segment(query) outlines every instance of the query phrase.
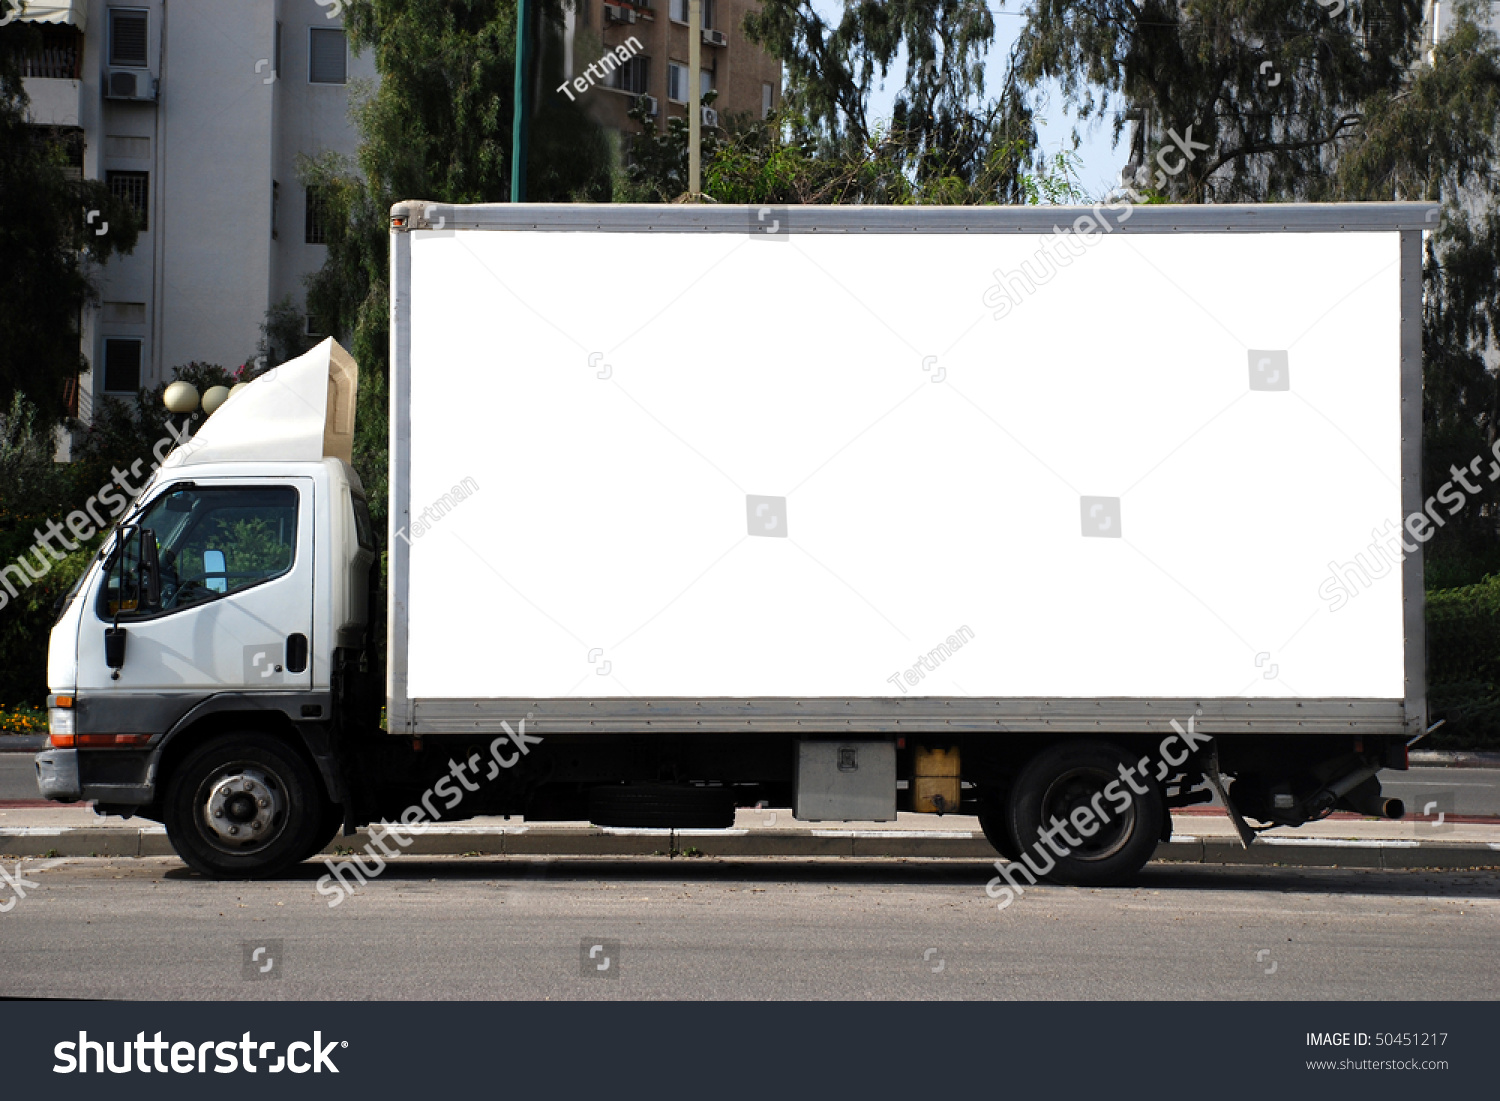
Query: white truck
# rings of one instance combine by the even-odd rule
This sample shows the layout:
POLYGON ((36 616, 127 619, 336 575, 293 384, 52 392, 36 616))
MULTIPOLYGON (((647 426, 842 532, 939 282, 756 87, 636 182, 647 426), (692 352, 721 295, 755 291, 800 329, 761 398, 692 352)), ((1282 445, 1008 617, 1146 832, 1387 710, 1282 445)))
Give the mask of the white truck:
POLYGON ((1340 808, 1399 817, 1377 780, 1425 730, 1421 539, 1404 543, 1401 524, 1421 510, 1421 251, 1435 208, 1420 204, 974 208, 454 205, 406 201, 391 210, 388 594, 385 691, 373 678, 379 546, 350 456, 357 367, 331 340, 235 393, 156 473, 62 610, 49 649, 51 746, 36 759, 43 795, 160 820, 185 863, 212 877, 267 877, 313 855, 337 833, 423 805, 437 818, 498 814, 636 827, 730 827, 739 806, 789 806, 803 820, 892 820, 900 811, 974 814, 998 852, 1013 859, 1049 842, 1048 877, 1068 883, 1115 883, 1134 875, 1171 831, 1170 809, 1224 795, 1247 840, 1259 825, 1299 825, 1340 808), (1394 526, 1403 548, 1392 561, 1370 550, 1394 526))

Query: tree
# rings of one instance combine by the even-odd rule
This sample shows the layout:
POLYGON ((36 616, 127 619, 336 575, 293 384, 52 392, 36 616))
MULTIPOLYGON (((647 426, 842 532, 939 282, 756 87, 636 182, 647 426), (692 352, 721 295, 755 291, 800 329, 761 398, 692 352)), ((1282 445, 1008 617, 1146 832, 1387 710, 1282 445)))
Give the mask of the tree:
MULTIPOLYGON (((1111 118, 1117 135, 1132 118, 1138 125, 1132 157, 1147 196, 1179 201, 1443 201, 1444 215, 1427 241, 1424 320, 1425 466, 1429 495, 1449 477, 1449 469, 1487 451, 1500 432, 1500 391, 1487 357, 1500 320, 1500 44, 1486 28, 1488 10, 1471 0, 1458 0, 1448 35, 1424 53, 1421 5, 1413 0, 1376 0, 1343 8, 1280 0, 1146 0, 1037 0, 1012 54, 1018 79, 1029 86, 1056 79, 1082 117, 1111 118)), ((1500 490, 1491 486, 1439 532, 1424 551, 1431 579, 1446 584, 1466 583, 1500 567, 1500 490)))
POLYGON ((895 165, 919 187, 933 177, 985 183, 984 192, 998 195, 997 201, 1023 201, 1016 179, 1028 153, 1037 143, 1031 114, 1017 85, 1006 76, 998 100, 986 95, 984 58, 996 31, 986 0, 859 0, 845 5, 836 26, 824 18, 814 0, 767 0, 744 20, 746 33, 784 63, 787 77, 783 106, 787 118, 801 120, 797 141, 815 150, 813 156, 846 160, 880 142, 882 159, 895 165), (878 133, 868 116, 871 91, 904 59, 907 74, 896 98, 889 126, 878 133))
POLYGON ((50 427, 66 415, 65 386, 88 366, 80 351, 79 317, 83 307, 98 301, 92 266, 115 254, 133 250, 138 232, 135 213, 100 181, 75 178, 69 164, 81 151, 70 136, 28 123, 29 101, 22 80, 25 56, 40 49, 41 31, 29 23, 16 22, 0 28, 0 201, 11 214, 0 222, 0 382, 0 402, 8 404, 15 393, 24 393, 34 404, 41 422, 50 427))
MULTIPOLYGON (((625 170, 626 184, 619 198, 630 202, 671 202, 687 198, 689 191, 689 123, 687 115, 668 117, 665 132, 659 132, 647 110, 646 97, 641 96, 627 114, 641 129, 631 136, 629 163, 625 170)), ((700 133, 700 156, 702 165, 711 165, 721 145, 716 128, 702 127, 700 133)), ((702 96, 702 105, 710 108, 719 94, 711 91, 702 96)))
MULTIPOLYGON (((1076 156, 1065 152, 1026 170, 1029 148, 1020 142, 992 147, 984 164, 976 167, 960 157, 944 158, 937 149, 929 152, 925 172, 912 173, 899 130, 877 130, 862 147, 846 140, 841 149, 831 149, 811 136, 804 119, 778 119, 731 128, 727 139, 716 143, 711 157, 705 154, 704 192, 711 200, 731 204, 797 204, 984 205, 1004 202, 1037 203, 1083 202, 1086 197, 1076 178, 1076 156)), ((686 137, 681 138, 684 158, 686 137)))
POLYGON ((1420 54, 1423 4, 1418 0, 1378 0, 1325 6, 1302 0, 1035 0, 1010 57, 1016 81, 1033 91, 1055 80, 1080 121, 1109 120, 1117 138, 1129 120, 1139 123, 1132 158, 1144 174, 1139 181, 1176 201, 1274 201, 1297 197, 1320 202, 1338 197, 1332 178, 1341 154, 1358 141, 1369 108, 1403 89, 1420 54), (1165 153, 1167 166, 1187 160, 1181 172, 1163 172, 1156 155, 1165 153))
MULTIPOLYGON (((368 0, 345 7, 345 25, 353 48, 372 50, 380 81, 378 88, 365 89, 352 110, 361 141, 354 161, 330 156, 302 164, 303 181, 318 190, 329 216, 328 256, 322 269, 308 280, 308 309, 349 346, 362 371, 354 460, 365 484, 377 525, 384 522, 386 478, 389 207, 400 199, 423 199, 451 203, 499 202, 508 200, 514 75, 515 7, 513 0, 368 0)), ((608 140, 579 107, 553 94, 544 97, 529 154, 529 199, 562 202, 580 196, 604 200, 611 196, 608 140)), ((546 90, 560 83, 563 0, 544 0, 540 11, 543 45, 537 83, 546 90)))

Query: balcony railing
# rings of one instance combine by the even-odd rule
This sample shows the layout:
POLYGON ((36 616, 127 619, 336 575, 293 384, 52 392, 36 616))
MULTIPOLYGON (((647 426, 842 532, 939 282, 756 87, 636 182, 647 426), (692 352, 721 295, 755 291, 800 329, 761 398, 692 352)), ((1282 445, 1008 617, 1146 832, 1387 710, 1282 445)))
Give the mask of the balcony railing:
POLYGON ((23 76, 29 78, 80 80, 82 48, 82 35, 73 30, 60 28, 43 30, 41 50, 23 57, 23 76))

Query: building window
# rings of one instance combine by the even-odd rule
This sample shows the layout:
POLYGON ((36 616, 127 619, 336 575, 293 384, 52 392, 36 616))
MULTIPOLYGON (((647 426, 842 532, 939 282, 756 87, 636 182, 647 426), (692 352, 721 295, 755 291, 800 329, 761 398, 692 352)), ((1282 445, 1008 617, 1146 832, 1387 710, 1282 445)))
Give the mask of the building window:
POLYGON ((341 29, 311 28, 310 33, 309 77, 310 83, 333 84, 345 84, 347 80, 347 50, 345 32, 341 29))
POLYGON ((625 62, 611 74, 611 87, 638 95, 647 93, 649 85, 649 58, 637 54, 625 62))
POLYGON ((328 215, 326 199, 316 187, 308 187, 306 191, 305 224, 305 242, 309 244, 326 244, 328 239, 328 215))
POLYGON ((687 66, 674 62, 668 62, 668 71, 667 94, 669 100, 684 104, 687 100, 687 66))
POLYGON ((110 192, 130 206, 137 216, 139 230, 146 230, 148 225, 149 173, 142 171, 106 171, 106 181, 110 192))
POLYGON ((700 70, 700 98, 706 96, 713 91, 713 73, 709 70, 700 70))
POLYGON ((104 301, 103 306, 103 320, 108 324, 144 325, 146 321, 145 303, 118 301, 104 301))
POLYGON ((768 117, 773 109, 773 86, 768 83, 763 83, 762 90, 761 118, 764 119, 768 117))
POLYGON ((134 393, 141 388, 141 363, 142 341, 138 339, 111 338, 105 340, 104 363, 104 391, 112 393, 134 393))
POLYGON ((146 11, 137 9, 110 9, 109 30, 109 66, 144 68, 148 66, 147 24, 148 16, 146 11))
POLYGON ((304 334, 308 336, 327 336, 326 329, 320 317, 311 313, 307 313, 305 320, 304 334))
MULTIPOLYGON (((690 0, 670 0, 669 15, 671 20, 685 24, 689 22, 690 10, 690 0)), ((713 0, 702 0, 701 11, 702 28, 709 29, 715 27, 713 0)))

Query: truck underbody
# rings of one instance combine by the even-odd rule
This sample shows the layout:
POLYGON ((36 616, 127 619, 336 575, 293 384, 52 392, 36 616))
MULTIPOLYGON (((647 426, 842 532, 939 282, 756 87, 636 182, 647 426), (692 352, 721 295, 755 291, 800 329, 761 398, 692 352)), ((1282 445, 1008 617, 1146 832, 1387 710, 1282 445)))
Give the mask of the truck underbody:
POLYGON ((37 764, 44 792, 55 798, 94 798, 99 812, 164 821, 187 862, 209 875, 270 876, 322 849, 338 833, 371 823, 456 821, 479 816, 519 816, 531 821, 586 821, 615 828, 730 828, 740 807, 790 807, 812 821, 880 819, 911 812, 975 815, 1000 856, 1017 861, 1050 824, 1076 822, 1095 831, 1059 855, 1046 879, 1099 884, 1125 882, 1171 834, 1171 809, 1210 802, 1213 778, 1225 786, 1233 812, 1265 827, 1302 825, 1340 809, 1375 817, 1402 817, 1400 802, 1381 798, 1378 771, 1406 768, 1406 738, 1401 734, 1197 733, 1169 751, 1160 735, 1098 732, 910 734, 773 733, 528 732, 524 725, 477 733, 399 737, 373 727, 301 721, 264 709, 214 712, 151 747, 52 749, 37 764), (834 760, 833 772, 800 774, 819 755, 834 760), (1117 798, 1106 804, 1103 793, 1113 785, 1117 798))

